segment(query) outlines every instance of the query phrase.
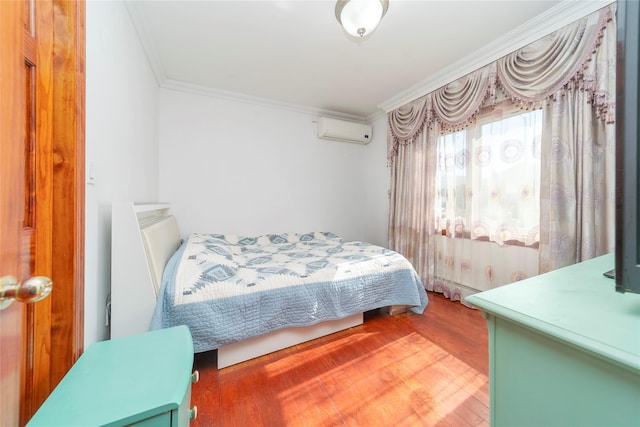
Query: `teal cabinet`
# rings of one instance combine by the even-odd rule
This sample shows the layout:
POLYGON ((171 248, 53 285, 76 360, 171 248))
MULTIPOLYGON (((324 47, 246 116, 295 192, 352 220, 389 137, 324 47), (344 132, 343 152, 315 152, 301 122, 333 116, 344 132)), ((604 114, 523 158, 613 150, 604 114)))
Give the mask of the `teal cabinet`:
POLYGON ((640 295, 615 293, 614 280, 603 277, 602 273, 612 268, 614 263, 613 254, 595 259, 509 285, 467 297, 466 301, 481 309, 487 321, 489 333, 490 409, 491 426, 522 426, 568 427, 577 426, 640 426, 640 295))
POLYGON ((91 345, 78 360, 27 425, 33 427, 49 426, 84 427, 93 426, 186 427, 195 415, 195 408, 190 410, 191 384, 198 374, 192 375, 193 359, 193 346, 190 333, 186 325, 102 342, 91 345))

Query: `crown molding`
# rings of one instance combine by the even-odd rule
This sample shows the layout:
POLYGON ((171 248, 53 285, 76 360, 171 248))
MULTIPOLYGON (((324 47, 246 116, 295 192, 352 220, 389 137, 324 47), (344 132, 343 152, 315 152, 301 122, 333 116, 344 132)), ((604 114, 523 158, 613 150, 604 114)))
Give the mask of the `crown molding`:
POLYGON ((387 114, 388 113, 380 109, 377 110, 377 111, 373 113, 368 115, 366 118, 366 123, 371 124, 383 117, 384 117, 386 121, 387 114))
POLYGON ((179 91, 214 98, 244 103, 298 113, 314 116, 322 116, 352 121, 362 123, 368 123, 367 118, 357 115, 350 114, 329 110, 282 102, 271 99, 256 97, 233 92, 220 90, 171 79, 167 79, 159 86, 163 89, 179 91))
POLYGON ((413 86, 381 103, 377 106, 387 113, 427 94, 467 74, 485 66, 496 60, 565 26, 616 1, 609 0, 598 0, 590 1, 566 0, 516 28, 473 54, 463 58, 413 86))

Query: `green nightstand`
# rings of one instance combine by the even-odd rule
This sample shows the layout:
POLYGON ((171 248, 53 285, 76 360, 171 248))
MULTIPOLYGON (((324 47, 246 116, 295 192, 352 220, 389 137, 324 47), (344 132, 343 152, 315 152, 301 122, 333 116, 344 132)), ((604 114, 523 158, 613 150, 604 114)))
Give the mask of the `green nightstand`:
POLYGON ((188 426, 191 419, 195 419, 197 408, 190 409, 191 382, 197 382, 198 372, 191 374, 193 365, 193 345, 190 333, 186 325, 97 343, 90 346, 78 360, 27 425, 28 427, 49 426, 81 427, 96 426, 115 426, 134 425, 140 427, 164 426, 188 426))

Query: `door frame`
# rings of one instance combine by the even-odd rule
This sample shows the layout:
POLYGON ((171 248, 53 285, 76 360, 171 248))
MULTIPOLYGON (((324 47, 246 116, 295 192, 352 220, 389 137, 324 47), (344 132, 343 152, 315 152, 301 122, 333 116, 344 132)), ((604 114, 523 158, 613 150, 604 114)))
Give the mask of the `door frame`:
POLYGON ((85 157, 85 0, 49 0, 52 4, 50 18, 52 28, 51 39, 53 49, 50 88, 52 116, 51 156, 52 196, 46 207, 51 215, 52 277, 54 289, 50 296, 50 303, 40 307, 36 304, 24 323, 26 337, 32 327, 32 342, 27 344, 24 360, 26 367, 21 388, 21 426, 27 422, 76 361, 83 351, 84 331, 84 265, 85 157))

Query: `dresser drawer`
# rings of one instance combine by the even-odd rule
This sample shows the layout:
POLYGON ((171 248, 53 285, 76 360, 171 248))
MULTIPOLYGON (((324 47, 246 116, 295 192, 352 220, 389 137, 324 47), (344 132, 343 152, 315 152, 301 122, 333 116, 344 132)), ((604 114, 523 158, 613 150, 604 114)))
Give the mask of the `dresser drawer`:
POLYGON ((129 425, 135 427, 172 427, 172 413, 166 412, 141 421, 129 425))

